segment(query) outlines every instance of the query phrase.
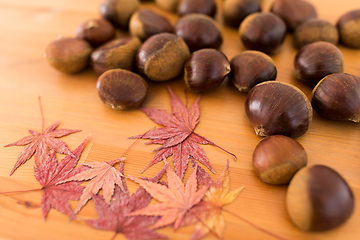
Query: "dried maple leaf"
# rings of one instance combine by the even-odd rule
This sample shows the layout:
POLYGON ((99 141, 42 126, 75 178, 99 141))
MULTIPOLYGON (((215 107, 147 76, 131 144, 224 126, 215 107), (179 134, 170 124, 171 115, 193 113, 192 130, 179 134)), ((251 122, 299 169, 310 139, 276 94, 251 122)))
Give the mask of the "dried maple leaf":
POLYGON ((162 203, 154 204, 140 210, 131 213, 131 215, 160 216, 161 216, 160 220, 151 227, 154 229, 169 225, 173 223, 175 231, 181 224, 186 213, 188 213, 193 206, 200 202, 208 188, 206 185, 201 189, 197 191, 196 167, 191 175, 185 187, 181 179, 168 165, 166 168, 167 175, 168 187, 156 183, 150 182, 131 176, 128 178, 138 183, 154 198, 162 203))
MULTIPOLYGON (((132 212, 138 210, 147 206, 152 198, 150 194, 146 192, 144 188, 138 188, 130 197, 130 195, 123 177, 121 177, 123 189, 122 191, 117 185, 114 191, 114 195, 109 204, 104 201, 100 195, 94 195, 93 198, 99 218, 94 220, 86 220, 87 223, 93 227, 104 230, 115 231, 114 237, 119 233, 123 234, 130 240, 142 239, 146 240, 155 239, 165 239, 166 236, 159 234, 148 228, 148 226, 154 224, 160 217, 148 216, 128 216, 132 212)), ((148 180, 154 183, 158 183, 164 172, 164 168, 153 178, 148 180)), ((123 174, 123 164, 122 161, 119 172, 123 174)))
POLYGON ((205 186, 209 186, 208 190, 200 203, 193 207, 191 212, 185 216, 182 226, 188 225, 196 223, 191 239, 196 240, 203 238, 210 232, 217 236, 218 238, 222 238, 225 227, 225 221, 222 212, 224 211, 234 216, 260 231, 279 240, 287 240, 267 230, 260 227, 237 214, 227 210, 223 207, 235 200, 238 195, 242 191, 243 187, 230 191, 229 164, 228 160, 223 170, 215 182, 211 178, 208 173, 193 161, 192 160, 193 167, 197 169, 197 175, 198 187, 205 186))
POLYGON ((10 173, 11 176, 16 169, 30 159, 34 155, 36 167, 45 162, 50 155, 52 150, 58 153, 62 154, 71 155, 71 152, 63 141, 56 139, 64 136, 81 131, 82 130, 56 129, 60 122, 57 122, 50 126, 44 131, 44 123, 43 112, 41 106, 40 99, 39 97, 39 101, 42 119, 42 132, 40 133, 34 130, 29 130, 31 135, 23 138, 13 143, 7 145, 4 147, 15 146, 26 146, 20 154, 18 158, 16 163, 10 173))
POLYGON ((229 162, 228 160, 223 170, 215 182, 213 182, 208 174, 202 169, 196 165, 194 167, 198 169, 197 173, 197 177, 199 186, 209 186, 208 191, 206 192, 202 202, 198 205, 193 208, 193 214, 189 214, 188 217, 193 219, 196 223, 193 234, 191 240, 200 239, 206 236, 210 231, 210 230, 219 236, 222 236, 225 228, 225 222, 224 218, 222 214, 222 207, 234 201, 241 191, 243 187, 230 191, 229 162), (202 222, 196 221, 198 220, 198 216, 201 216, 202 222))
POLYGON ((84 187, 78 182, 71 182, 59 184, 61 181, 78 173, 86 169, 81 167, 75 168, 86 143, 88 138, 87 138, 71 154, 66 156, 58 163, 55 152, 54 152, 48 157, 44 163, 34 168, 35 177, 42 186, 43 194, 41 202, 41 207, 44 219, 45 219, 51 207, 70 216, 74 220, 76 217, 72 210, 68 200, 79 200, 84 187))
MULTIPOLYGON (((149 131, 145 134, 132 137, 131 138, 153 139, 146 144, 162 144, 162 147, 155 149, 156 153, 153 159, 143 171, 155 164, 172 155, 176 173, 182 178, 183 178, 190 157, 193 157, 210 169, 214 173, 215 173, 204 151, 199 144, 209 144, 219 147, 209 140, 193 132, 195 127, 199 121, 200 114, 199 105, 200 95, 189 109, 189 111, 187 108, 177 97, 173 92, 169 86, 168 89, 170 93, 172 111, 172 115, 165 111, 152 108, 139 108, 155 122, 165 127, 149 131)), ((236 158, 233 154, 229 153, 232 155, 236 158)))
POLYGON ((123 191, 123 182, 121 181, 122 173, 114 168, 114 164, 118 162, 123 160, 125 158, 120 158, 106 162, 94 162, 84 163, 83 165, 90 168, 76 175, 66 179, 60 183, 72 181, 80 181, 91 180, 86 186, 81 196, 79 203, 75 209, 75 213, 79 212, 82 207, 93 197, 93 195, 98 193, 100 189, 103 189, 103 195, 106 203, 109 205, 114 192, 115 185, 118 185, 123 191))

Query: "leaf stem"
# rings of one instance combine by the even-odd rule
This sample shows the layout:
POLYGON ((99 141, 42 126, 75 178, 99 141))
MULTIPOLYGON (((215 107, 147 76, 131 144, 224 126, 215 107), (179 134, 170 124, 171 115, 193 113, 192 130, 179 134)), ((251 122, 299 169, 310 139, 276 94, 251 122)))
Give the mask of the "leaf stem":
POLYGON ((23 190, 17 191, 2 192, 0 192, 0 194, 8 194, 21 193, 30 192, 44 190, 41 188, 38 189, 23 190))
POLYGON ((157 127, 154 127, 148 130, 133 142, 125 151, 120 157, 120 158, 124 157, 125 154, 129 151, 131 147, 141 139, 143 139, 141 138, 147 134, 147 133, 157 127))
POLYGON ((226 209, 222 208, 220 208, 224 211, 236 217, 246 223, 258 230, 268 235, 280 240, 286 240, 288 239, 279 236, 265 229, 260 227, 246 219, 226 209))
POLYGON ((42 122, 42 134, 44 134, 44 116, 41 102, 41 98, 39 95, 38 100, 40 109, 42 122))
POLYGON ((200 218, 195 214, 193 213, 191 209, 188 209, 187 211, 192 214, 195 218, 205 226, 209 231, 210 232, 215 235, 215 237, 221 240, 222 240, 224 239, 220 236, 212 229, 200 218))
POLYGON ((115 232, 115 233, 110 240, 114 240, 116 237, 118 233, 119 232, 115 232))
POLYGON ((236 155, 232 153, 217 145, 211 141, 200 135, 194 132, 192 132, 193 134, 205 140, 206 141, 207 141, 212 145, 213 145, 218 148, 234 157, 236 161, 237 158, 236 155))

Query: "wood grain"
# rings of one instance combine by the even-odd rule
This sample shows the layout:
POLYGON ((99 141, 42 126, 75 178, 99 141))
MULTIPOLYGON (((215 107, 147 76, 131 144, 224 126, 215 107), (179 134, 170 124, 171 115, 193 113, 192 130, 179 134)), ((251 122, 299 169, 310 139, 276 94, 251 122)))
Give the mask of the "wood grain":
MULTIPOLYGON (((117 158, 133 143, 127 137, 143 133, 157 125, 140 111, 119 112, 108 108, 100 101, 95 88, 97 77, 90 69, 78 74, 72 75, 63 74, 51 68, 43 57, 45 46, 59 35, 73 36, 77 26, 86 19, 99 17, 99 7, 102 0, 51 0, 0 0, 0 127, 1 133, 0 146, 13 142, 28 134, 27 129, 41 130, 41 119, 37 96, 41 96, 45 118, 45 127, 61 119, 61 127, 71 129, 82 129, 82 132, 63 138, 72 150, 87 136, 91 134, 91 139, 85 149, 80 161, 105 161, 117 158)), ((287 239, 355 240, 360 238, 360 156, 360 124, 326 120, 315 114, 313 121, 307 133, 298 139, 308 152, 309 164, 322 164, 332 167, 344 177, 354 192, 356 203, 356 209, 350 220, 337 229, 322 233, 308 233, 300 231, 291 222, 284 207, 286 186, 272 186, 262 183, 256 176, 253 170, 251 160, 253 150, 261 138, 256 136, 245 114, 244 108, 245 94, 241 94, 226 82, 216 90, 202 94, 200 103, 201 117, 196 132, 208 138, 238 156, 237 162, 229 155, 212 146, 203 146, 211 162, 218 174, 222 169, 226 159, 230 159, 231 190, 245 185, 244 190, 234 202, 225 208, 238 214, 257 225, 287 239)), ((89 240, 102 239, 111 239, 114 233, 94 229, 85 224, 82 219, 97 218, 92 200, 79 214, 80 221, 69 221, 66 216, 52 209, 44 222, 39 208, 42 191, 25 193, 0 195, 0 239, 85 239, 89 240)), ((9 177, 9 173, 23 147, 4 148, 0 147, 0 191, 12 191, 40 188, 33 175, 34 159, 30 160, 9 177)), ((292 44, 291 35, 288 35, 279 53, 272 57, 278 69, 278 81, 291 83, 300 88, 310 98, 311 90, 293 78, 293 61, 296 51, 292 44)), ((162 83, 150 83, 150 91, 144 106, 159 108, 170 112, 170 102, 166 86, 170 85, 178 96, 185 102, 184 92, 185 86, 181 78, 162 83)), ((351 0, 308 0, 315 5, 319 18, 335 23, 340 16, 351 9, 360 8, 359 2, 351 0)), ((144 145, 144 141, 138 141, 126 156, 125 175, 140 176, 140 172, 154 156, 152 152, 157 146, 144 145)), ((274 239, 225 212, 226 226, 224 239, 274 239)), ((245 49, 239 39, 237 30, 223 26, 220 10, 215 17, 219 21, 224 40, 221 49, 230 59, 245 49)), ((339 46, 344 56, 345 72, 360 76, 360 51, 339 46)), ((192 226, 174 232, 167 228, 158 231, 174 239, 189 239, 192 231, 192 226)), ((178 19, 175 15, 157 9, 152 2, 145 2, 141 8, 150 8, 169 18, 172 24, 178 19)), ((160 163, 147 170, 143 176, 153 176, 164 164, 160 163)), ((267 12, 273 0, 262 0, 263 9, 267 12)), ((192 103, 198 95, 188 91, 188 102, 192 103)), ((127 180, 131 192, 139 186, 127 180)), ((115 239, 125 239, 120 233, 115 239)), ((187 179, 192 171, 188 170, 185 177, 187 179)), ((221 0, 216 1, 221 10, 221 0)), ((210 235, 205 239, 217 239, 210 235)))

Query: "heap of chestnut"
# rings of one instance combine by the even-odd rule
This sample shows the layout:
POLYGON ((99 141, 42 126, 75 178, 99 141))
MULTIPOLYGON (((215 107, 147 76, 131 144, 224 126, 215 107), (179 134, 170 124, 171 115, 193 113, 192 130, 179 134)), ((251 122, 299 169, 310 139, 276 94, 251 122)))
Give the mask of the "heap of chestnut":
POLYGON ((149 9, 140 9, 140 0, 105 0, 100 7, 101 18, 88 20, 79 25, 75 32, 75 37, 60 38, 49 44, 44 52, 49 64, 58 70, 67 73, 78 73, 90 65, 99 77, 96 85, 100 98, 107 106, 119 110, 137 109, 146 99, 150 81, 165 81, 182 76, 187 87, 194 92, 214 91, 226 78, 241 92, 247 95, 245 106, 246 113, 258 136, 264 137, 255 148, 253 155, 253 164, 255 172, 263 182, 276 185, 289 184, 286 200, 286 206, 290 217, 294 224, 302 230, 313 231, 329 230, 343 224, 351 215, 354 208, 354 198, 351 190, 345 180, 333 169, 320 165, 307 166, 307 154, 301 144, 295 140, 307 131, 311 123, 314 110, 324 118, 360 122, 360 78, 343 72, 344 64, 342 53, 336 45, 339 43, 350 48, 360 49, 360 9, 351 11, 340 17, 335 26, 325 20, 318 19, 315 7, 309 2, 302 0, 274 0, 269 12, 262 12, 261 0, 222 0, 222 16, 225 24, 231 28, 238 29, 239 39, 248 50, 240 53, 230 60, 219 49, 224 41, 219 25, 213 17, 218 10, 215 0, 154 0, 160 9, 178 14, 179 18, 173 27, 164 16, 149 9), (292 34, 294 46, 298 51, 294 60, 294 77, 313 90, 311 100, 299 89, 291 84, 275 81, 277 77, 277 70, 274 62, 270 56, 279 52, 287 34, 292 34))

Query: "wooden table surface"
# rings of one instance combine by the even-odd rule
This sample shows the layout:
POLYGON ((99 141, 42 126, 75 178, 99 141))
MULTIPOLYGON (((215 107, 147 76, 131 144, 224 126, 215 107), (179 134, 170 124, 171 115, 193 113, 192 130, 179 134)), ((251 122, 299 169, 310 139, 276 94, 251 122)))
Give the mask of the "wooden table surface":
MULTIPOLYGON (((29 135, 27 129, 41 130, 41 118, 38 101, 41 96, 46 127, 61 119, 61 128, 81 129, 81 132, 62 138, 72 151, 86 136, 92 135, 79 161, 107 161, 118 157, 133 143, 127 137, 142 133, 157 125, 139 110, 123 112, 110 109, 100 101, 95 86, 98 77, 89 69, 79 74, 69 75, 58 72, 49 66, 43 56, 45 47, 58 36, 73 36, 76 28, 84 20, 99 17, 99 6, 102 0, 0 0, 0 147, 29 135)), ((322 233, 308 233, 298 230, 290 221, 285 206, 286 186, 271 186, 259 181, 252 167, 252 152, 261 138, 256 136, 245 114, 244 105, 246 94, 242 94, 225 82, 216 90, 202 94, 200 104, 201 114, 200 121, 195 131, 235 154, 238 160, 211 145, 203 147, 217 173, 221 171, 227 159, 230 159, 231 190, 245 185, 244 190, 236 200, 225 208, 233 211, 257 225, 287 239, 348 239, 360 239, 360 124, 327 120, 315 114, 308 132, 297 139, 307 151, 309 165, 324 164, 338 171, 347 181, 355 194, 356 206, 351 219, 337 229, 322 233)), ((0 239, 84 239, 88 240, 111 239, 113 233, 92 228, 82 221, 69 221, 67 216, 53 209, 44 222, 40 209, 41 191, 0 195, 0 239)), ((33 158, 23 165, 10 177, 9 173, 23 147, 0 148, 0 192, 40 188, 33 174, 34 162, 33 158)), ((310 98, 311 90, 293 78, 293 60, 296 52, 288 35, 279 53, 273 56, 278 70, 278 81, 294 84, 310 98)), ((185 86, 181 78, 166 82, 150 84, 149 94, 144 105, 170 111, 170 100, 166 86, 170 85, 181 100, 186 101, 183 94, 185 86)), ((360 7, 359 0, 311 0, 318 12, 318 17, 334 23, 345 12, 360 7)), ((125 175, 140 176, 140 172, 153 157, 154 145, 144 145, 145 141, 141 140, 134 145, 126 156, 125 175)), ((224 212, 226 223, 224 239, 274 239, 224 212)), ((224 40, 221 49, 229 59, 245 50, 238 37, 237 31, 221 25, 224 40)), ((339 46, 344 56, 345 72, 360 76, 360 51, 339 46)), ((158 230, 173 239, 189 239, 193 226, 174 231, 169 228, 158 230)), ((96 218, 96 211, 91 200, 78 215, 80 219, 96 218)), ((156 8, 152 2, 146 2, 142 7, 149 7, 169 18, 174 24, 177 17, 156 8)), ((153 176, 164 164, 159 163, 149 169, 142 176, 153 176)), ((273 1, 262 0, 263 8, 266 12, 273 1)), ((131 193, 139 186, 126 179, 131 193)), ((191 104, 198 95, 188 92, 188 100, 191 104)), ((222 25, 221 15, 218 11, 217 18, 222 25)), ((190 166, 184 179, 190 177, 190 166)), ((217 239, 210 234, 206 239, 217 239)), ((119 233, 116 239, 125 239, 119 233)), ((76 202, 71 202, 72 206, 76 207, 76 202)), ((218 176, 212 174, 213 180, 218 176)), ((217 0, 218 5, 223 1, 217 0)))

